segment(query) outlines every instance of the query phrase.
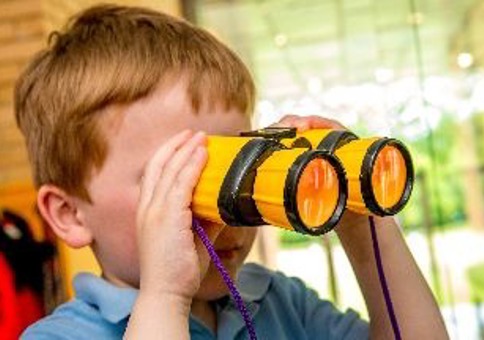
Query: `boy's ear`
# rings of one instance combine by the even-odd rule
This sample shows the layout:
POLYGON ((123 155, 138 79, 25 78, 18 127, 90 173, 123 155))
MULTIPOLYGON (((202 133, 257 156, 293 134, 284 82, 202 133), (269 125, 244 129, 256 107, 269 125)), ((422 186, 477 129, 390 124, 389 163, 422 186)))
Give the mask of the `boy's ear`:
POLYGON ((40 212, 45 221, 48 223, 58 237, 65 241, 68 245, 74 248, 80 248, 89 245, 93 240, 91 230, 86 226, 76 199, 61 189, 53 185, 42 185, 38 191, 37 204, 40 212))

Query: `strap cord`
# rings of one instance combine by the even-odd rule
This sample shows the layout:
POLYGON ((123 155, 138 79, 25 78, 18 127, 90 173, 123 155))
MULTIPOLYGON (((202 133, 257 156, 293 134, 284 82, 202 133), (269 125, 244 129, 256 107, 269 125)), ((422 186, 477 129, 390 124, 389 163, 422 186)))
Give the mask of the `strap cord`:
POLYGON ((397 340, 401 340, 401 334, 396 316, 390 294, 389 289, 384 272, 383 267, 377 236, 376 229, 373 216, 370 216, 369 219, 371 234, 373 248, 378 275, 384 298, 390 320, 392 327, 395 339, 397 340))
POLYGON ((237 307, 245 323, 249 336, 250 340, 257 340, 255 329, 252 318, 242 298, 240 293, 236 287, 234 283, 226 269, 223 265, 207 235, 205 231, 201 226, 197 219, 193 218, 192 226, 195 231, 202 242, 206 248, 209 255, 212 261, 221 275, 225 283, 229 289, 237 307))

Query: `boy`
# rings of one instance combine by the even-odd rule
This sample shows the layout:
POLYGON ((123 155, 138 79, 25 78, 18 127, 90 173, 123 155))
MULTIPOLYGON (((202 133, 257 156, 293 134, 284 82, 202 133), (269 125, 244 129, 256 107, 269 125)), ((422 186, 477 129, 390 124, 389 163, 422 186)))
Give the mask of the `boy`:
MULTIPOLYGON (((193 191, 207 158, 205 134, 234 135, 249 128, 249 117, 254 105, 254 85, 246 68, 232 52, 206 32, 171 17, 145 9, 98 5, 80 14, 64 33, 53 36, 50 47, 40 53, 18 81, 15 97, 17 122, 26 139, 38 192, 38 206, 43 217, 61 239, 73 247, 91 246, 102 268, 102 279, 84 273, 75 279, 76 299, 60 307, 50 316, 31 327, 23 334, 25 339, 111 338, 224 339, 247 337, 240 317, 227 297, 228 291, 191 228, 192 218, 190 204, 193 191)), ((260 339, 347 338, 389 338, 393 336, 380 289, 365 217, 347 213, 337 231, 353 265, 367 303, 371 320, 369 326, 352 312, 339 313, 326 301, 321 300, 298 281, 253 265, 240 268, 254 240, 256 228, 234 228, 201 221, 231 277, 238 279, 242 293, 254 318, 256 331, 260 339)), ((404 338, 441 339, 447 337, 438 309, 407 248, 393 219, 377 219, 382 254, 396 314, 404 338)), ((278 124, 304 129, 316 127, 342 128, 338 123, 320 118, 299 118, 289 115, 278 124)))

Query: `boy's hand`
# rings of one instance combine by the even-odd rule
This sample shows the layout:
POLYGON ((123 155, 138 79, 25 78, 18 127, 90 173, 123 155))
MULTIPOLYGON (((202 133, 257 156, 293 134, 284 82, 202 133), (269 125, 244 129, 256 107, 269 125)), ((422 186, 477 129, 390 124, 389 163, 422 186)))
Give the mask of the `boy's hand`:
MULTIPOLYGON (((190 207, 194 189, 207 160, 206 137, 204 133, 199 132, 194 135, 189 131, 184 131, 171 138, 159 148, 146 167, 141 187, 140 200, 137 217, 138 247, 140 266, 140 288, 141 292, 165 296, 175 297, 185 303, 190 303, 193 296, 198 290, 200 283, 208 268, 209 259, 203 247, 192 231, 192 213, 190 207)), ((209 226, 206 231, 212 243, 224 227, 209 226)))
POLYGON ((280 121, 276 123, 271 125, 271 127, 293 127, 297 128, 298 132, 303 132, 312 129, 328 129, 343 130, 347 130, 342 124, 335 120, 330 119, 317 116, 305 116, 305 117, 293 115, 285 115, 280 121))

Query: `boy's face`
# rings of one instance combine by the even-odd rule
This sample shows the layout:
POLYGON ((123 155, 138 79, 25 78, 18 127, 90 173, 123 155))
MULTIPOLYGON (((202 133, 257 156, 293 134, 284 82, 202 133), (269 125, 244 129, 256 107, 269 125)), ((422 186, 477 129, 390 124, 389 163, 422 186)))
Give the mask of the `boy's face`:
MULTIPOLYGON (((208 134, 227 135, 235 135, 250 128, 249 117, 234 109, 227 111, 218 107, 209 111, 203 108, 196 115, 186 94, 186 82, 181 80, 176 83, 158 89, 151 95, 127 106, 119 107, 114 106, 107 109, 106 115, 101 124, 108 146, 108 155, 100 171, 95 171, 87 185, 92 204, 83 201, 79 203, 85 214, 85 224, 91 229, 94 240, 92 245, 107 279, 119 285, 139 286, 139 267, 135 224, 141 180, 145 166, 159 146, 175 134, 188 128, 195 131, 202 130, 208 134)), ((241 265, 250 249, 255 237, 255 228, 236 228, 226 227, 222 232, 214 245, 228 271, 234 276, 241 265)), ((211 265, 196 298, 210 300, 223 296, 227 290, 215 268, 211 265)))

